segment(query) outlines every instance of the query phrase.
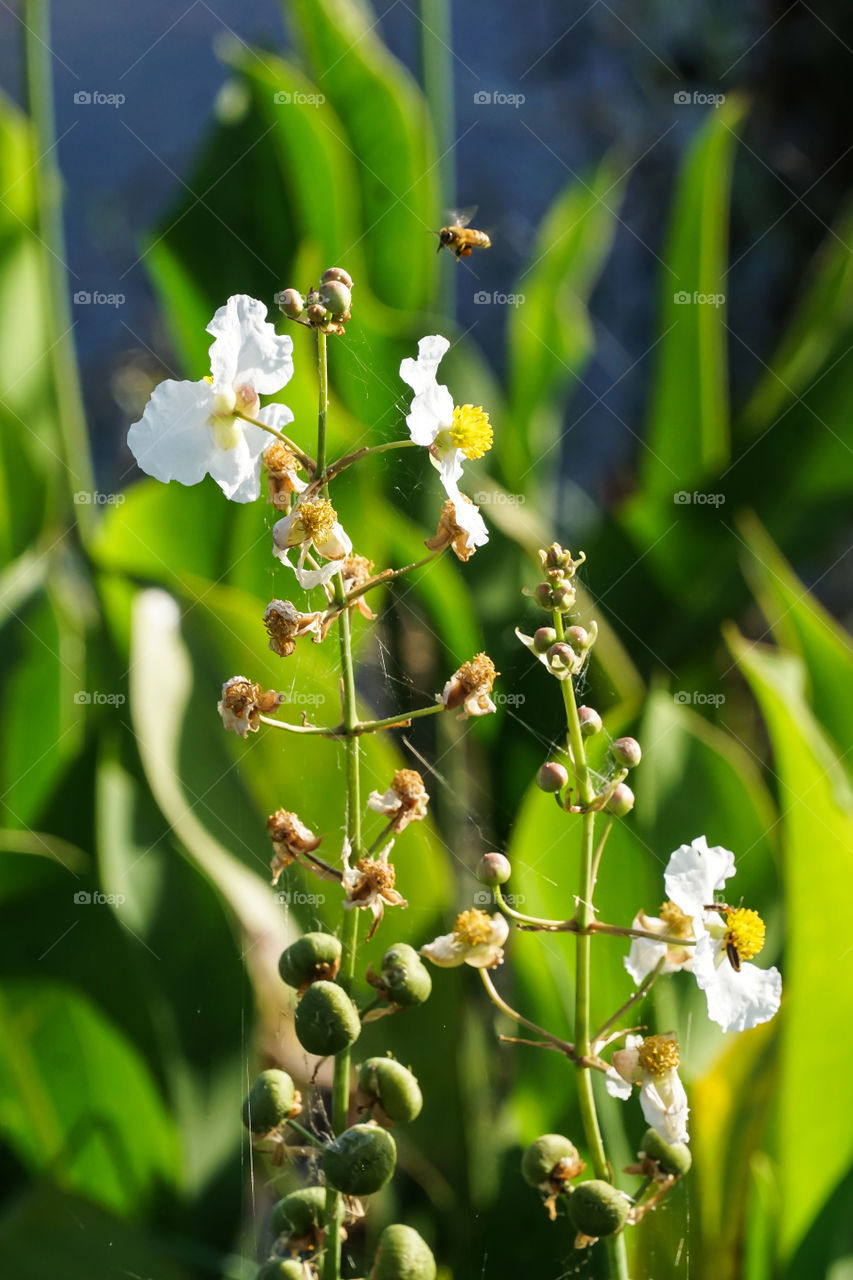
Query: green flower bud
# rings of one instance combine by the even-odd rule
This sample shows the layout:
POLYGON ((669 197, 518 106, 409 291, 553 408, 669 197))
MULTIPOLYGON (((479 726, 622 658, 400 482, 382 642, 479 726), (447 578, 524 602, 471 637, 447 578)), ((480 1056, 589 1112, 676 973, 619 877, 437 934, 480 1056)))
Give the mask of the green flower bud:
POLYGON ((321 1228, 326 1220, 326 1189, 320 1185, 301 1189, 291 1193, 276 1203, 271 1213, 270 1226, 275 1237, 284 1236, 288 1238, 302 1238, 314 1230, 321 1228))
POLYGON ((610 745, 610 752, 616 762, 622 766, 628 768, 636 767, 641 762, 642 752, 639 744, 633 737, 623 737, 613 741, 610 745))
POLYGON ((353 280, 347 271, 338 267, 332 267, 323 272, 321 279, 321 283, 332 281, 340 282, 350 290, 353 288, 353 280))
POLYGON ((546 656, 549 668, 553 673, 576 672, 581 666, 579 657, 570 645, 564 642, 557 642, 548 649, 546 656))
POLYGON ((302 1262, 295 1259, 279 1259, 273 1258, 264 1263, 257 1274, 256 1280, 305 1280, 305 1270, 302 1262))
POLYGON ((620 782, 614 790, 605 806, 606 810, 618 817, 623 817, 633 808, 635 801, 634 792, 626 785, 620 782))
POLYGON ((381 1189, 392 1177, 396 1163, 396 1143, 389 1132, 372 1123, 354 1125, 346 1130, 326 1148, 323 1157, 323 1170, 328 1183, 337 1190, 347 1195, 362 1196, 371 1194, 381 1189))
POLYGON ((315 981, 333 979, 339 970, 342 948, 338 938, 328 933, 312 932, 304 935, 284 950, 279 961, 279 972, 284 982, 297 989, 303 989, 315 981))
POLYGON ((367 1109, 377 1102, 387 1118, 394 1123, 409 1123, 420 1114, 423 1104, 423 1097, 416 1078, 412 1072, 391 1057, 373 1057, 362 1064, 358 1071, 361 1100, 367 1109))
POLYGON ((319 303, 314 303, 308 306, 306 313, 308 320, 313 324, 324 325, 328 318, 328 314, 326 308, 319 303))
POLYGON ((568 782, 568 773, 564 766, 557 762, 549 761, 544 763, 537 772, 536 781, 538 787, 545 792, 552 793, 559 792, 568 782))
POLYGON ((649 1128, 644 1135, 639 1148, 646 1157, 655 1161, 664 1173, 681 1176, 687 1173, 692 1165, 692 1155, 689 1147, 686 1143, 668 1144, 654 1129, 649 1128))
POLYGON ((565 613, 569 611, 574 607, 576 600, 576 593, 573 587, 567 581, 562 581, 555 585, 552 594, 552 608, 561 613, 565 613))
POLYGON ((551 584, 542 582, 538 584, 534 590, 533 597, 542 608, 550 612, 553 608, 551 584))
POLYGON ((420 1005, 431 995, 432 985, 431 976, 418 953, 409 944, 399 943, 388 949, 383 956, 380 978, 373 984, 393 1003, 405 1007, 420 1005))
POLYGON ((343 283, 334 280, 321 283, 320 294, 321 303, 333 317, 340 317, 348 311, 351 305, 351 296, 350 289, 343 283))
POLYGON ((590 644, 590 636, 586 629, 577 625, 573 625, 566 629, 565 634, 565 641, 577 652, 581 653, 586 651, 590 644))
POLYGON ((557 633, 553 627, 541 627, 536 629, 533 635, 533 650, 538 654, 543 654, 557 641, 557 633))
POLYGON ((338 984, 326 981, 319 981, 310 986, 297 1005, 295 1016, 295 1030, 300 1043, 308 1052, 319 1056, 334 1055, 355 1042, 360 1034, 361 1026, 359 1015, 351 999, 338 984))
POLYGON ((552 543, 548 548, 539 552, 544 568, 549 570, 558 569, 572 573, 575 567, 570 550, 564 549, 557 543, 552 543))
POLYGON ((242 1113, 244 1125, 254 1133, 267 1133, 276 1128, 289 1116, 299 1109, 294 1082, 286 1072, 276 1069, 269 1069, 262 1072, 255 1081, 243 1105, 242 1113))
POLYGON ((593 708, 586 706, 582 706, 578 708, 578 714, 581 730, 584 737, 593 736, 602 730, 602 721, 600 716, 593 708))
POLYGON ((415 1230, 402 1224, 391 1224, 384 1229, 379 1240, 371 1280, 435 1280, 437 1272, 435 1260, 427 1244, 415 1230))
POLYGON ((539 1138, 526 1149, 522 1156, 521 1167, 522 1176, 529 1185, 535 1188, 546 1186, 553 1180, 559 1182, 580 1172, 584 1166, 580 1161, 577 1149, 569 1139, 560 1134, 546 1134, 539 1138))
POLYGON ((625 1223, 629 1207, 629 1200, 622 1192, 603 1180, 591 1180, 577 1185, 569 1200, 568 1211, 572 1222, 579 1233, 591 1238, 598 1238, 612 1234, 625 1223))
POLYGON ((497 852, 491 852, 484 855, 478 863, 476 873, 478 879, 481 883, 491 886, 501 885, 507 882, 511 874, 511 864, 506 856, 497 852))

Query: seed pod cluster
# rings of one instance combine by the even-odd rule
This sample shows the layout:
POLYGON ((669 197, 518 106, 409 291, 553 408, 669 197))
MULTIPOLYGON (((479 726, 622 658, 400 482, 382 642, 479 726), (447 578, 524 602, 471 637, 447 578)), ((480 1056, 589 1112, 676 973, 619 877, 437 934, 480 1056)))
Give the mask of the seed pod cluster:
POLYGON ((353 282, 348 272, 339 267, 332 267, 323 272, 318 286, 311 289, 304 297, 296 290, 291 287, 276 293, 276 302, 283 314, 290 319, 317 329, 327 334, 344 335, 345 325, 351 318, 351 309, 353 282))

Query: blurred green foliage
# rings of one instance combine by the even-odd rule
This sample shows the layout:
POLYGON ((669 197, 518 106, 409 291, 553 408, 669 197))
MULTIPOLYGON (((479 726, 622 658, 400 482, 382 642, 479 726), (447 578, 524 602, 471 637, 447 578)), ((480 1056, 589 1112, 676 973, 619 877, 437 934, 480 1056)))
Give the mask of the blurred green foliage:
MULTIPOLYGON (((58 268, 44 244, 50 197, 42 136, 7 102, 0 113, 2 185, 13 194, 0 208, 0 293, 11 315, 0 354, 4 828, 0 834, 0 1056, 3 1212, 0 1252, 17 1278, 130 1272, 161 1277, 252 1276, 256 1233, 284 1175, 250 1163, 238 1115, 247 1080, 257 1066, 286 1062, 313 1097, 276 970, 278 950, 295 929, 334 920, 333 903, 281 905, 268 885, 265 814, 283 803, 324 833, 333 861, 343 817, 340 763, 330 742, 225 739, 214 708, 221 681, 237 671, 333 708, 338 697, 334 653, 307 645, 285 667, 265 649, 263 605, 295 585, 269 554, 270 508, 229 506, 211 483, 190 490, 145 479, 100 512, 74 501, 88 472, 48 352, 61 336, 50 306, 58 268)), ((681 975, 657 989, 640 1016, 686 1041, 695 1161, 692 1175, 632 1239, 636 1277, 765 1280, 824 1274, 853 1250, 849 1229, 851 994, 847 896, 853 832, 850 768, 853 662, 850 640, 793 573, 791 559, 821 564, 831 555, 851 494, 853 305, 848 212, 826 241, 764 373, 742 410, 728 399, 726 306, 679 305, 677 294, 726 294, 729 189, 747 102, 731 99, 706 121, 685 157, 669 214, 655 374, 634 492, 600 517, 589 539, 585 605, 603 625, 587 692, 613 732, 636 731, 645 748, 635 812, 613 831, 600 884, 602 916, 626 924, 639 906, 657 907, 668 852, 700 832, 738 852, 738 889, 768 920, 767 961, 783 966, 786 1004, 774 1023, 727 1042, 706 1022, 701 998, 681 975), (680 490, 725 494, 725 507, 673 502, 680 490)), ((207 368, 205 323, 227 295, 306 286, 329 262, 343 262, 357 280, 355 321, 332 351, 331 448, 340 451, 400 435, 399 360, 438 325, 458 339, 445 364, 457 398, 489 406, 497 443, 471 488, 491 495, 492 541, 466 569, 442 560, 386 596, 387 622, 357 625, 365 700, 382 712, 428 700, 456 665, 485 644, 524 707, 504 703, 493 722, 366 743, 366 785, 383 789, 411 744, 435 764, 435 822, 410 829, 399 848, 399 883, 411 907, 390 915, 362 958, 374 961, 393 938, 419 943, 446 928, 453 904, 471 902, 473 863, 489 844, 509 851, 528 912, 570 915, 577 845, 571 821, 527 782, 561 728, 548 683, 511 635, 515 621, 536 625, 518 590, 536 580, 530 552, 567 528, 556 504, 555 462, 567 401, 595 346, 587 302, 612 241, 622 186, 615 157, 556 198, 531 249, 525 297, 509 323, 506 386, 498 387, 474 345, 436 312, 438 262, 425 233, 441 216, 435 140, 421 91, 383 45, 365 5, 346 0, 303 0, 288 7, 299 63, 240 46, 228 54, 238 107, 214 122, 190 185, 207 199, 181 201, 151 234, 145 259, 186 376, 207 368), (278 110, 274 95, 320 92, 325 106, 278 110)), ((391 1049, 420 1075, 428 1105, 399 1147, 402 1175, 380 1199, 371 1232, 399 1213, 432 1240, 449 1276, 596 1274, 594 1255, 577 1265, 566 1223, 550 1224, 517 1174, 518 1149, 546 1129, 580 1133, 569 1073, 556 1055, 495 1045, 502 1024, 467 973, 437 973, 433 999, 419 1012, 365 1027, 358 1055, 391 1049)), ((402 453, 340 483, 340 512, 360 551, 381 566, 416 559, 439 500, 420 458, 402 453)), ((573 964, 569 938, 515 937, 499 981, 512 1003, 558 1032, 570 1026, 573 964)), ((286 391, 299 439, 310 443, 316 392, 308 336, 295 331, 296 375, 286 391)), ((619 944, 598 941, 594 1017, 604 1019, 629 993, 619 944)), ((643 1127, 638 1108, 603 1104, 606 1137, 617 1168, 631 1159, 643 1127)), ((317 889, 290 869, 282 886, 295 895, 317 889)))

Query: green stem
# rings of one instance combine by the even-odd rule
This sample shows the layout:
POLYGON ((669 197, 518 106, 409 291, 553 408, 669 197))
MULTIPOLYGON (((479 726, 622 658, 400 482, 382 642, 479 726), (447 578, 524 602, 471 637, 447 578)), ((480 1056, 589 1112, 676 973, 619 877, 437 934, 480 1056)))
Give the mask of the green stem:
POLYGON ((326 334, 316 329, 317 347, 319 396, 318 411, 318 432, 316 470, 316 475, 323 475, 326 465, 326 432, 328 408, 328 386, 327 343, 326 334))
POLYGON ((382 719, 359 722, 354 729, 356 733, 370 732, 387 727, 403 727, 411 720, 445 711, 443 704, 439 702, 429 706, 382 719))
MULTIPOLYGON (((593 920, 592 894, 595 853, 595 811, 582 814, 581 864, 576 917, 579 932, 576 940, 575 1055, 582 1062, 590 1056, 590 957, 591 939, 588 929, 593 920)), ((611 1182, 612 1172, 607 1158, 597 1114, 591 1071, 580 1064, 577 1071, 578 1103, 587 1144, 596 1177, 611 1182)), ((574 772, 579 797, 584 805, 589 805, 594 796, 594 788, 587 763, 572 678, 560 682, 563 693, 574 772)), ((611 1280, 628 1280, 627 1255, 623 1233, 606 1238, 611 1280)), ((562 614, 554 611, 553 618, 558 641, 564 638, 562 614)))
POLYGON ((369 447, 364 447, 340 458, 330 465, 322 479, 325 484, 350 466, 368 456, 402 448, 418 447, 412 439, 403 439, 369 447))
POLYGON ((238 411, 236 417, 264 431, 277 439, 298 458, 305 468, 313 474, 316 469, 316 465, 309 455, 301 450, 291 439, 279 430, 265 423, 254 417, 238 411))

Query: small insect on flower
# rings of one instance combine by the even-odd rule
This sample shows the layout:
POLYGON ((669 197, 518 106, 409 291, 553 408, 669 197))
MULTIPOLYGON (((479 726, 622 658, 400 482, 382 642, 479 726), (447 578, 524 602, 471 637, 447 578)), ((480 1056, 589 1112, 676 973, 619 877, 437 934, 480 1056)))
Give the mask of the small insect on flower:
POLYGON ((437 252, 446 247, 454 251, 457 262, 463 257, 470 256, 474 248, 491 248, 491 238, 484 232, 469 227, 470 220, 476 212, 476 207, 448 214, 448 224, 437 231, 439 241, 437 252))

